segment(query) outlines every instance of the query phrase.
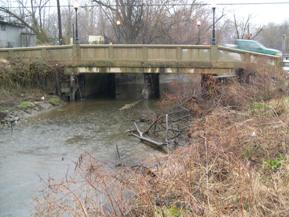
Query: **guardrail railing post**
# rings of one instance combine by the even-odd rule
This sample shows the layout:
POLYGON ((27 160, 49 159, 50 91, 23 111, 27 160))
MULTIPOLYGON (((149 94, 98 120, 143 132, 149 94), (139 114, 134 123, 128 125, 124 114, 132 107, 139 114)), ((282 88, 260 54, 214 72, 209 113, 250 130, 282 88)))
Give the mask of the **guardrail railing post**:
POLYGON ((47 53, 47 49, 45 48, 41 48, 41 57, 43 61, 48 61, 47 58, 48 57, 47 53))
POLYGON ((79 65, 81 62, 81 52, 80 48, 81 49, 79 44, 74 44, 72 49, 73 51, 72 50, 73 56, 73 61, 72 59, 73 63, 71 64, 75 65, 79 65))
POLYGON ((148 61, 148 48, 145 46, 143 46, 142 49, 142 61, 144 62, 148 61))
POLYGON ((108 57, 109 61, 112 61, 114 59, 113 46, 114 45, 110 45, 108 49, 108 57))
POLYGON ((245 54, 244 59, 244 61, 246 65, 251 63, 251 57, 249 53, 245 53, 244 56, 245 54))
POLYGON ((8 50, 8 56, 9 58, 13 58, 14 56, 14 51, 12 50, 8 50))
POLYGON ((210 61, 213 67, 215 66, 218 60, 218 46, 214 45, 212 47, 211 45, 210 52, 210 61))
POLYGON ((176 49, 176 57, 177 63, 180 63, 181 61, 181 47, 178 46, 176 49))

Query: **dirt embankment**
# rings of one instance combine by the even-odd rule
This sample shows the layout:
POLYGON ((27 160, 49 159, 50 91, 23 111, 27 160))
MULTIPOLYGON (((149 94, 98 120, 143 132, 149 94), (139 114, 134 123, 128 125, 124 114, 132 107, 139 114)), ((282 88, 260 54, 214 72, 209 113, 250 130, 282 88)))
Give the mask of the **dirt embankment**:
POLYGON ((61 82, 63 78, 63 67, 59 65, 60 66, 49 65, 48 63, 36 60, 33 64, 24 63, 21 58, 14 58, 0 63, 0 126, 7 125, 13 126, 15 123, 24 118, 38 113, 42 111, 46 111, 61 104, 63 102, 56 96, 46 94, 48 93, 55 93, 59 92, 61 82))
POLYGON ((3 127, 7 126, 12 127, 18 122, 28 117, 47 111, 63 104, 63 103, 59 97, 54 95, 47 95, 44 91, 37 89, 23 89, 19 88, 18 90, 1 90, 0 97, 0 126, 3 127))

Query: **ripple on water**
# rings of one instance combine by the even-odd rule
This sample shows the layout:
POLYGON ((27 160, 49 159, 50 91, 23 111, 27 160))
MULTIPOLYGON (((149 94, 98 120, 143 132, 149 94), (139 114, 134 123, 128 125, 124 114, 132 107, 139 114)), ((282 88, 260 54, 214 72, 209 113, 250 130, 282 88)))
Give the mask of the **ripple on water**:
MULTIPOLYGON (((31 118, 20 127, 16 127, 12 136, 10 130, 0 130, 0 144, 1 148, 0 157, 0 216, 10 216, 17 217, 28 216, 32 211, 32 195, 37 194, 40 185, 39 176, 46 178, 50 176, 57 178, 63 178, 68 168, 73 171, 74 165, 80 154, 87 152, 91 154, 98 160, 108 165, 114 165, 116 158, 116 145, 117 145, 123 162, 135 164, 138 160, 144 159, 151 155, 155 151, 139 143, 137 139, 127 136, 125 131, 133 126, 130 120, 130 111, 123 112, 118 110, 124 105, 132 101, 117 101, 101 100, 99 101, 90 101, 79 103, 72 103, 67 105, 62 108, 31 118)), ((139 112, 145 106, 139 105, 139 112)))

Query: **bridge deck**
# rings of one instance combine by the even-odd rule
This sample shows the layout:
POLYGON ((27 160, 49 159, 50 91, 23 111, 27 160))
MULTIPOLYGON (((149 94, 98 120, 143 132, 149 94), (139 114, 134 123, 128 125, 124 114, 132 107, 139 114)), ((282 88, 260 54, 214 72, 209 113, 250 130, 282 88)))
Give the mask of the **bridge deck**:
POLYGON ((280 57, 250 52, 218 46, 200 45, 201 46, 191 45, 99 45, 84 45, 79 45, 50 46, 40 47, 16 48, 0 49, 0 59, 20 58, 24 61, 31 63, 39 61, 44 61, 50 64, 60 64, 66 66, 76 73, 170 73, 207 73, 220 74, 231 71, 236 68, 244 67, 250 64, 261 64, 275 68, 280 66, 280 57))

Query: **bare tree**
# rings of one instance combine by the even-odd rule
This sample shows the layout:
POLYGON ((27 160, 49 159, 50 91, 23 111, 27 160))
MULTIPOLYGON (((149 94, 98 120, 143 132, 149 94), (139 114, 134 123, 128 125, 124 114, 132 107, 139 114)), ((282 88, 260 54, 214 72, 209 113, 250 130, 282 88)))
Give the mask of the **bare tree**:
POLYGON ((263 30, 263 26, 255 27, 252 23, 252 17, 253 16, 249 15, 245 18, 247 19, 241 20, 236 17, 236 13, 235 15, 234 13, 233 18, 235 33, 235 38, 240 39, 253 39, 259 35, 262 31, 263 30))
POLYGON ((201 12, 202 5, 197 4, 198 0, 195 0, 189 4, 184 0, 116 0, 114 4, 110 4, 110 1, 106 0, 92 0, 100 6, 102 13, 109 21, 112 27, 117 42, 122 43, 172 43, 193 42, 193 40, 187 38, 191 38, 192 34, 188 33, 188 30, 197 29, 192 26, 196 22, 196 18, 201 12), (189 37, 178 38, 174 37, 178 34, 182 35, 186 35, 189 37))
POLYGON ((278 24, 270 23, 265 26, 264 27, 262 32, 258 35, 257 39, 265 45, 269 47, 270 47, 281 50, 287 53, 288 53, 288 47, 289 49, 288 40, 287 41, 286 38, 288 38, 289 28, 289 22, 287 21, 284 22, 280 24, 278 24), (283 35, 285 35, 285 41, 286 42, 283 42, 283 35), (282 47, 282 42, 285 43, 282 47))
POLYGON ((46 6, 50 0, 16 0, 15 5, 17 6, 15 10, 13 10, 7 7, 0 7, 0 11, 7 14, 19 22, 34 33, 35 35, 36 33, 37 38, 40 43, 44 43, 48 42, 48 38, 46 33, 44 29, 45 11, 46 6))

